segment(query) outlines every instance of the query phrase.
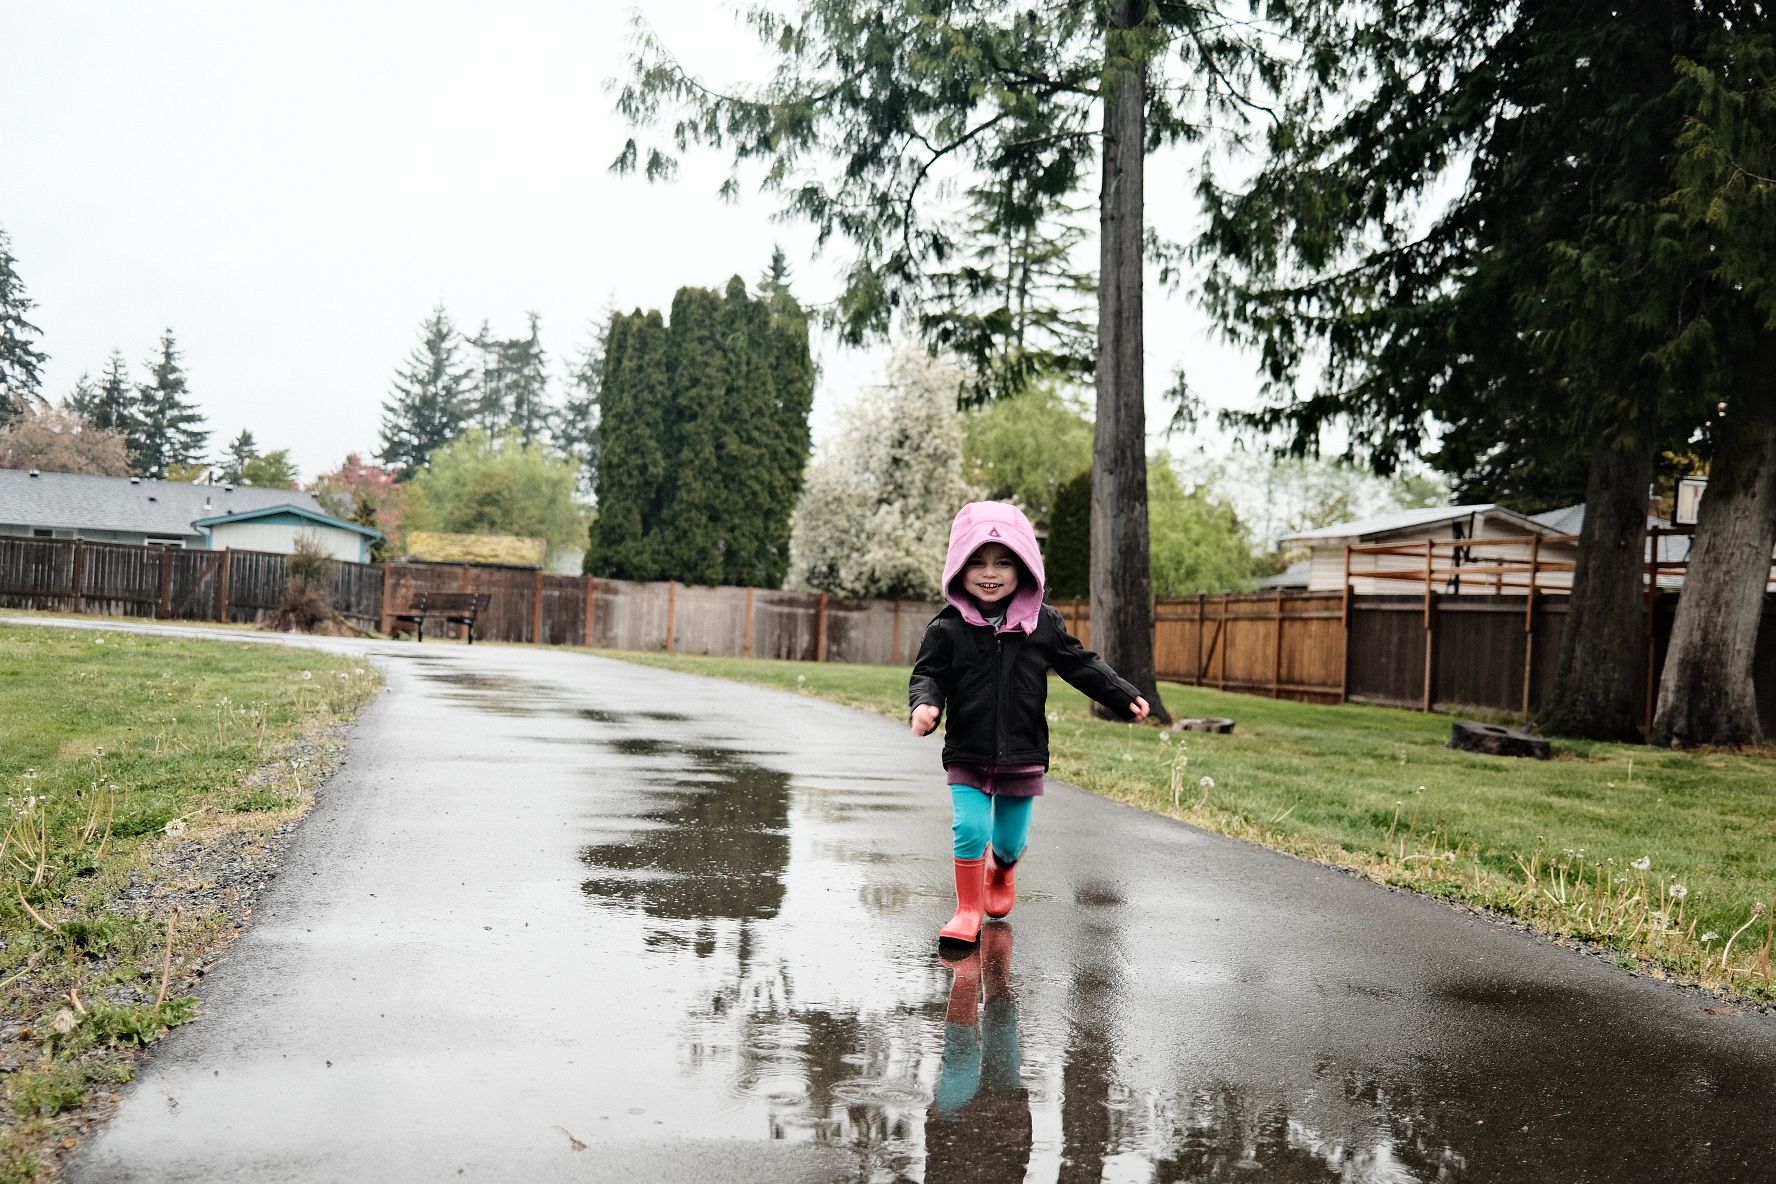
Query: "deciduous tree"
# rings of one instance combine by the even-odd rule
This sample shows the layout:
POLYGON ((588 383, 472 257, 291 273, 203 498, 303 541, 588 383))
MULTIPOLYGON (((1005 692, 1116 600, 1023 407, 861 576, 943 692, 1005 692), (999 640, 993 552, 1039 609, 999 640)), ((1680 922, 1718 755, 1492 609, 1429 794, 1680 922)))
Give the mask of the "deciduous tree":
POLYGON ((585 512, 575 499, 576 479, 572 463, 539 445, 526 445, 513 432, 498 440, 472 428, 456 440, 434 451, 425 470, 412 479, 419 500, 412 528, 462 533, 498 533, 545 539, 551 559, 566 551, 578 551, 585 536, 585 512))
POLYGON ((0 468, 23 469, 109 476, 129 476, 130 468, 126 439, 120 431, 96 428, 72 410, 34 407, 0 427, 0 468))
POLYGON ((1058 488, 1067 480, 1092 464, 1093 428, 1084 404, 1056 383, 1043 382, 969 412, 964 419, 968 479, 992 499, 1012 501, 1026 511, 1040 531, 1049 524, 1058 488))
POLYGON ((840 434, 829 454, 817 456, 794 514, 789 586, 850 596, 934 600, 941 598, 940 581, 952 517, 975 492, 964 479, 962 425, 955 401, 969 374, 954 364, 932 358, 916 344, 896 351, 884 387, 860 394, 846 409, 840 434))

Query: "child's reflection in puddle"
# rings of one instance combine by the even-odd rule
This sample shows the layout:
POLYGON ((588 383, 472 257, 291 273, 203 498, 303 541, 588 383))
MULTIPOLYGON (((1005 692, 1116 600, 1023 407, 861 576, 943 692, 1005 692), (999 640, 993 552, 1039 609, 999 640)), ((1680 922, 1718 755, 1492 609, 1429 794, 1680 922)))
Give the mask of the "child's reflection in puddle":
POLYGON ((968 1181, 1013 1181, 1023 1179, 1032 1147, 1032 1123, 1028 1092, 1022 1085, 1018 1017, 1010 982, 1013 935, 1009 924, 991 922, 983 927, 978 948, 957 959, 945 959, 953 974, 945 1025, 941 1073, 925 1125, 926 1184, 968 1181))

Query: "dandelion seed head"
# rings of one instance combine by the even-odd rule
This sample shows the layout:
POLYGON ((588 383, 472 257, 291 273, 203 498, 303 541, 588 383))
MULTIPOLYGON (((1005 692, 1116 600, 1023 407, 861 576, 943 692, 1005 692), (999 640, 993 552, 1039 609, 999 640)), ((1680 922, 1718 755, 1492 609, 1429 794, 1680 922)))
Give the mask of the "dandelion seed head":
POLYGON ((1687 886, 1681 883, 1671 885, 1669 892, 1672 899, 1681 901, 1687 898, 1688 890, 1687 886))
POLYGON ((1204 775, 1199 781, 1199 787, 1205 791, 1215 789, 1215 780, 1210 776, 1204 775))
POLYGON ((1650 857, 1646 856, 1642 856, 1630 862, 1630 867, 1635 870, 1644 872, 1651 868, 1650 857))
POLYGON ((312 671, 306 670, 301 672, 301 679, 305 681, 311 680, 313 676, 312 671))
POLYGON ((64 1008, 59 1010, 51 1022, 52 1029, 59 1034, 65 1035, 73 1031, 78 1025, 78 1019, 72 1010, 64 1008))
POLYGON ((168 821, 164 827, 164 833, 169 837, 177 838, 183 835, 187 828, 186 822, 181 818, 175 818, 168 821))
POLYGON ((1720 935, 1715 931, 1710 930, 1705 932, 1700 936, 1700 940, 1705 944, 1719 939, 1720 935))

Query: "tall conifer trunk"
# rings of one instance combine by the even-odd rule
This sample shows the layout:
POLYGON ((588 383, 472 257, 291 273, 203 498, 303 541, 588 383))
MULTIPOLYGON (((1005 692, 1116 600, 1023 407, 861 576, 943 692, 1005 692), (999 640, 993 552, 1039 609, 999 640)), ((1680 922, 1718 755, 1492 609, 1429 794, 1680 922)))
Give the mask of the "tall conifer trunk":
POLYGON ((1168 719, 1156 690, 1145 446, 1143 298, 1144 242, 1144 160, 1146 132, 1147 68, 1144 52, 1130 45, 1146 6, 1138 0, 1116 0, 1106 41, 1101 209, 1101 260, 1098 301, 1097 395, 1091 506, 1091 604, 1093 645, 1111 666, 1143 692, 1156 719, 1168 719))
POLYGON ((1654 450, 1649 432, 1639 431, 1635 442, 1625 446, 1601 436, 1594 444, 1590 460, 1585 513, 1579 552, 1551 697, 1542 714, 1541 724, 1553 733, 1592 739, 1638 741, 1636 689, 1644 671, 1643 581, 1647 524, 1647 497, 1654 470, 1654 450))
POLYGON ((1748 398, 1729 408, 1747 407, 1744 416, 1729 420, 1713 460, 1661 681, 1652 741, 1657 744, 1742 746, 1762 742, 1752 666, 1776 538, 1776 407, 1764 400, 1748 398))

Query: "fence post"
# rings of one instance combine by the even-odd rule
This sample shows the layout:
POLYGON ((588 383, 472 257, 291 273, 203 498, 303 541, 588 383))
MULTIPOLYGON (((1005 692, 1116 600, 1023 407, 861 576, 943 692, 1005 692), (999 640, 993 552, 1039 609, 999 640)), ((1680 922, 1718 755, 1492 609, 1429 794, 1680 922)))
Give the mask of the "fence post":
POLYGON ((829 594, 822 591, 819 596, 816 620, 816 661, 824 663, 827 659, 828 635, 828 608, 829 594))
POLYGON ((754 618, 756 589, 749 585, 746 590, 745 614, 743 648, 743 656, 749 658, 753 657, 755 642, 755 633, 754 618))
POLYGON ((1662 533, 1660 528, 1655 527, 1648 530, 1648 559, 1644 566, 1646 575, 1645 612, 1645 663, 1643 721, 1643 738, 1650 739, 1655 721, 1656 695, 1656 610, 1659 593, 1658 579, 1661 567, 1659 560, 1659 539, 1662 533))
POLYGON ((1273 698, 1280 698, 1280 673, 1283 644, 1283 629, 1284 625, 1283 606, 1283 591, 1279 588, 1276 592, 1274 624, 1272 688, 1271 693, 1273 698))
POLYGON ((384 636, 392 636, 392 608, 391 593, 393 564, 385 560, 382 566, 382 587, 380 611, 379 630, 384 636))
POLYGON ((1423 617, 1424 639, 1424 671, 1422 701, 1422 710, 1429 712, 1433 697, 1433 678, 1435 647, 1435 617, 1433 597, 1434 577, 1434 540, 1427 539, 1425 543, 1425 556, 1426 560, 1423 617))
POLYGON ((668 654, 674 652, 675 640, 677 581, 668 581, 668 603, 665 650, 668 654))
POLYGON ((172 552, 170 547, 163 546, 161 550, 157 607, 155 616, 159 619, 167 619, 171 614, 172 570, 172 552))
MULTIPOLYGON (((465 564, 459 567, 459 590, 465 592, 473 590, 472 569, 465 564)), ((465 625, 459 625, 452 628, 462 631, 458 634, 452 634, 461 638, 467 638, 469 627, 465 625)))
POLYGON ((584 587, 584 595, 582 641, 585 648, 592 648, 594 633, 595 592, 596 578, 583 575, 584 587))
POLYGON ((893 602, 893 622, 890 664, 898 664, 900 660, 902 634, 901 603, 897 598, 893 602))
POLYGON ((1535 633, 1535 611, 1539 570, 1539 554, 1541 539, 1539 534, 1532 538, 1530 569, 1524 618, 1525 648, 1522 690, 1522 711, 1527 719, 1531 710, 1535 633))
POLYGON ((1197 652, 1192 681, 1193 685, 1201 686, 1206 672, 1204 653, 1206 626, 1206 594, 1199 592, 1197 596, 1196 645, 1197 652))
POLYGON ((533 644, 543 644, 544 640, 543 620, 544 598, 544 571, 539 567, 535 573, 533 594, 531 640, 533 644))
POLYGON ((222 556, 217 588, 217 603, 216 620, 221 623, 226 623, 230 620, 229 605, 232 590, 231 585, 232 548, 225 548, 222 556))
POLYGON ((76 614, 84 612, 84 591, 85 549, 84 540, 76 539, 74 543, 72 566, 72 584, 71 593, 76 614))
POLYGON ((1223 593, 1221 600, 1220 659, 1218 669, 1218 689, 1225 690, 1227 657, 1231 639, 1230 603, 1231 597, 1229 593, 1223 593))
POLYGON ((1339 703, 1346 703, 1349 698, 1349 666, 1351 623, 1351 546, 1347 544, 1344 554, 1344 573, 1341 606, 1341 645, 1339 703))

